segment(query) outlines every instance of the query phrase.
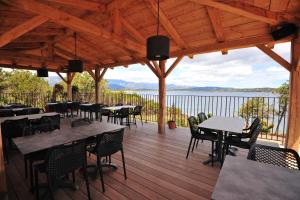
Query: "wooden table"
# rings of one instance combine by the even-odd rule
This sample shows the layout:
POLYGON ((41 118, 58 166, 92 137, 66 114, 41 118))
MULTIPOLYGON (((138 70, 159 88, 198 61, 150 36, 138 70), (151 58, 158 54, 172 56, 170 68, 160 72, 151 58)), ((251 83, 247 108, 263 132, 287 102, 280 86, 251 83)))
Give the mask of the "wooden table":
MULTIPOLYGON (((210 118, 199 124, 198 126, 201 130, 201 128, 209 129, 213 131, 215 131, 219 134, 218 137, 217 154, 216 161, 222 162, 222 142, 224 138, 227 134, 228 132, 237 133, 237 134, 242 133, 244 127, 245 121, 243 118, 237 117, 226 117, 214 116, 210 118)), ((203 162, 203 164, 209 164, 212 160, 211 158, 203 162)))
POLYGON ((217 200, 263 200, 293 200, 300 199, 300 170, 294 170, 249 160, 245 159, 247 158, 227 156, 223 165, 212 195, 212 199, 217 200))
POLYGON ((50 116, 59 115, 59 113, 54 112, 50 112, 48 113, 33 114, 27 115, 14 116, 10 117, 1 117, 0 120, 0 124, 7 120, 16 120, 20 119, 27 118, 30 120, 39 119, 44 116, 50 116))
POLYGON ((14 138, 13 141, 22 154, 24 155, 51 148, 51 147, 64 144, 98 135, 106 132, 113 131, 120 129, 125 128, 125 126, 117 125, 104 122, 93 121, 92 124, 84 126, 69 128, 60 129, 53 132, 49 134, 49 133, 36 134, 31 136, 22 137, 14 138))

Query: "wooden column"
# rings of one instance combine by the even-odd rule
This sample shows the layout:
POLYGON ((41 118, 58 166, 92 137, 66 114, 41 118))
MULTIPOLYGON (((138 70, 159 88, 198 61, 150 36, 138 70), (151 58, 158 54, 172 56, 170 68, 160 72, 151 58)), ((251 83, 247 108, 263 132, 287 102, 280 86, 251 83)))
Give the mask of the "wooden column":
POLYGON ((291 148, 297 151, 299 151, 300 143, 300 39, 299 37, 297 38, 292 40, 291 45, 291 61, 290 82, 290 93, 289 110, 288 125, 288 129, 287 142, 286 143, 287 147, 291 148))
POLYGON ((67 75, 67 97, 68 101, 72 101, 72 74, 68 72, 67 75))
POLYGON ((98 65, 95 69, 95 80, 94 78, 95 82, 95 103, 100 103, 100 93, 101 95, 100 86, 100 79, 99 81, 100 77, 100 69, 98 65))
POLYGON ((1 132, 1 126, 0 129, 0 199, 7 199, 8 197, 7 189, 6 178, 5 167, 3 153, 2 137, 1 132))
POLYGON ((166 61, 160 61, 159 63, 159 67, 161 74, 161 75, 159 78, 159 103, 158 120, 158 131, 160 134, 164 134, 165 132, 165 125, 166 107, 166 84, 165 69, 165 65, 166 61))

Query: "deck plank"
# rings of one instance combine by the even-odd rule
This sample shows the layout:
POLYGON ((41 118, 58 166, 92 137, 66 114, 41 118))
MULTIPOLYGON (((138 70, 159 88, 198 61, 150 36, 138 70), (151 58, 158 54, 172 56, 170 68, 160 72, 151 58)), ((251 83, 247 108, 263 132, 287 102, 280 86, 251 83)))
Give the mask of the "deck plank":
MULTIPOLYGON (((138 123, 138 127, 133 126, 125 131, 124 142, 124 148, 128 180, 124 180, 121 156, 120 153, 113 155, 112 161, 119 166, 118 170, 105 172, 104 177, 106 192, 102 194, 100 178, 89 180, 90 184, 91 195, 93 199, 100 199, 111 200, 116 199, 120 200, 137 199, 157 199, 162 200, 173 199, 177 200, 192 199, 210 199, 212 191, 216 182, 220 169, 218 165, 213 167, 203 165, 202 161, 208 158, 208 154, 210 151, 210 143, 205 142, 199 143, 198 148, 191 153, 188 159, 185 159, 187 149, 190 138, 189 129, 179 128, 172 130, 167 129, 165 135, 158 135, 156 124, 146 123, 142 126, 138 123)), ((11 163, 6 166, 8 181, 10 188, 10 199, 23 199, 30 200, 35 198, 29 191, 29 181, 25 179, 23 157, 18 153, 14 151, 11 155, 11 163)), ((85 183, 79 171, 76 175, 76 181, 80 188, 79 190, 75 191, 67 189, 60 189, 55 192, 55 199, 71 199, 76 200, 87 199, 87 193, 85 183)), ((93 155, 87 158, 89 163, 95 163, 97 159, 93 155)), ((68 125, 67 120, 62 120, 62 129, 68 125)))

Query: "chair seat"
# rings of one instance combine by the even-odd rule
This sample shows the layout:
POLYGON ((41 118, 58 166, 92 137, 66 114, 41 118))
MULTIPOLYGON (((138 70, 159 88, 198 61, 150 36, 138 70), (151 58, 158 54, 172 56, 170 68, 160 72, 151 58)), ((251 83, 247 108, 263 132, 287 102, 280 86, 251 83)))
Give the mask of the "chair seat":
POLYGON ((248 143, 248 141, 241 140, 243 139, 239 136, 230 136, 226 138, 226 142, 228 145, 232 145, 237 147, 249 149, 250 147, 248 143))

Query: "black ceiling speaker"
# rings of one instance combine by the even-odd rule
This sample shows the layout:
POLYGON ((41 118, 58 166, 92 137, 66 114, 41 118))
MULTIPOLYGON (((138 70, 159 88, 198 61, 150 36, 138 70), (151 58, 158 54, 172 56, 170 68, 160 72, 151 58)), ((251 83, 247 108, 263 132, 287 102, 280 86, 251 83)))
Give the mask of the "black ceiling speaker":
POLYGON ((83 67, 83 62, 80 60, 75 58, 77 58, 77 40, 76 31, 74 34, 74 48, 75 52, 74 55, 75 59, 73 60, 69 60, 68 63, 68 72, 78 72, 82 73, 83 71, 84 65, 83 67))
POLYGON ((157 5, 158 9, 157 26, 157 34, 148 38, 147 41, 147 59, 150 60, 165 60, 169 58, 169 51, 170 41, 168 37, 167 36, 159 35, 159 15, 160 1, 158 0, 157 5))
POLYGON ((40 77, 48 77, 48 69, 47 69, 43 67, 38 69, 37 70, 37 76, 40 77))
POLYGON ((278 26, 275 30, 274 29, 271 33, 272 36, 275 41, 278 40, 279 40, 286 37, 294 34, 297 33, 297 29, 298 29, 296 25, 291 23, 287 23, 285 24, 284 24, 280 26, 278 26))
POLYGON ((68 72, 78 72, 82 73, 83 71, 83 62, 80 60, 69 60, 68 63, 68 72))

